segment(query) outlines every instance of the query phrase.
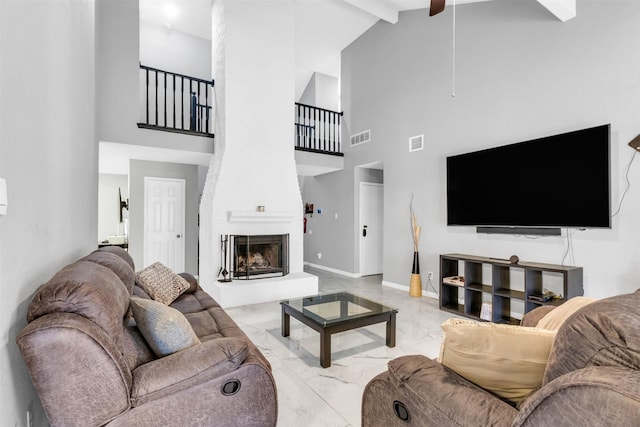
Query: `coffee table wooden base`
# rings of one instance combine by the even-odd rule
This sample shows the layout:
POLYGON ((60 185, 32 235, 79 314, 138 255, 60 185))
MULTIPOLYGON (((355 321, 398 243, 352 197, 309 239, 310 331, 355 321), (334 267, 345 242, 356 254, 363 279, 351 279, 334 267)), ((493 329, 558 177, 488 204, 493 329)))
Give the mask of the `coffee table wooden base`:
POLYGON ((346 320, 342 322, 333 324, 325 325, 319 324, 298 311, 292 309, 286 305, 281 305, 282 309, 281 328, 282 337, 288 337, 290 334, 290 317, 293 317, 316 331, 320 333, 320 365, 324 368, 331 367, 331 335, 335 333, 346 331, 383 322, 386 322, 386 345, 389 347, 395 347, 396 335, 396 311, 354 319, 346 320))

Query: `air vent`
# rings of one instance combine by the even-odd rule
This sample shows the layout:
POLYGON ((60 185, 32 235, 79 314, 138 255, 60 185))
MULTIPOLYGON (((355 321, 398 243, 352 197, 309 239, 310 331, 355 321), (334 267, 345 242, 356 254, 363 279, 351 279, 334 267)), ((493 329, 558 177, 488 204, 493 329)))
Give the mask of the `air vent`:
POLYGON ((424 135, 420 135, 409 138, 409 152, 411 152, 421 150, 424 148, 423 140, 424 135))
POLYGON ((371 130, 367 130, 350 136, 350 146, 354 146, 365 143, 370 142, 371 138, 371 130))

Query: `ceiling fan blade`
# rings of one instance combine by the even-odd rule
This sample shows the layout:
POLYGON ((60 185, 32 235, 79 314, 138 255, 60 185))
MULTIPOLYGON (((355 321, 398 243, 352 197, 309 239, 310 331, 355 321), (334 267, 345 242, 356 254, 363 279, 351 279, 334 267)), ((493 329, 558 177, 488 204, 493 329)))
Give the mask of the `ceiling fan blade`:
POLYGON ((429 15, 429 16, 433 16, 443 11, 445 7, 445 0, 431 0, 430 4, 429 15))

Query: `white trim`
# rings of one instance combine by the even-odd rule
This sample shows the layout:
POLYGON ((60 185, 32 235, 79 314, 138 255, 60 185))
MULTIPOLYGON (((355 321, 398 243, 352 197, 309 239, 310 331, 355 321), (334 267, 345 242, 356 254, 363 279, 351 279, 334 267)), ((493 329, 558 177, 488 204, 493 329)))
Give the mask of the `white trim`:
POLYGON ((229 211, 228 216, 228 220, 231 222, 292 222, 294 218, 294 214, 288 211, 267 211, 263 212, 253 211, 229 211))
MULTIPOLYGON (((383 280, 381 285, 388 287, 404 291, 409 292, 409 286, 401 285, 396 283, 383 280)), ((423 289, 422 294, 423 296, 431 298, 439 301, 439 297, 436 293, 424 290, 423 289)))
POLYGON ((336 269, 304 261, 304 265, 318 269, 353 278, 359 278, 363 276, 359 273, 352 273, 341 270, 336 269))

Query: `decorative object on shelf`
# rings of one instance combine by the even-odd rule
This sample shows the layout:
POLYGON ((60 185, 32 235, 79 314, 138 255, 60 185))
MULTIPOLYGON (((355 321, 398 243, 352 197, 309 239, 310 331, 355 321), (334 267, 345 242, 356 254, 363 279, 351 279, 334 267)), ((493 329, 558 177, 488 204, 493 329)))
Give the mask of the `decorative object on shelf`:
POLYGON ((259 206, 257 206, 257 212, 265 212, 265 206, 261 205, 259 206))
POLYGON ((487 302, 483 302, 485 303, 482 303, 480 315, 480 319, 487 321, 492 321, 492 304, 487 302))
POLYGON ((451 276, 449 277, 444 277, 442 281, 443 281, 443 283, 460 287, 464 287, 464 277, 460 276, 451 276))
POLYGON ((509 260, 512 264, 518 264, 519 260, 519 257, 516 255, 512 255, 509 260))
POLYGON ((413 195, 412 193, 410 205, 410 211, 412 231, 412 235, 414 248, 412 272, 411 277, 409 295, 412 297, 422 297, 422 288, 419 267, 419 241, 421 228, 418 224, 416 216, 412 205, 413 199, 413 195))

